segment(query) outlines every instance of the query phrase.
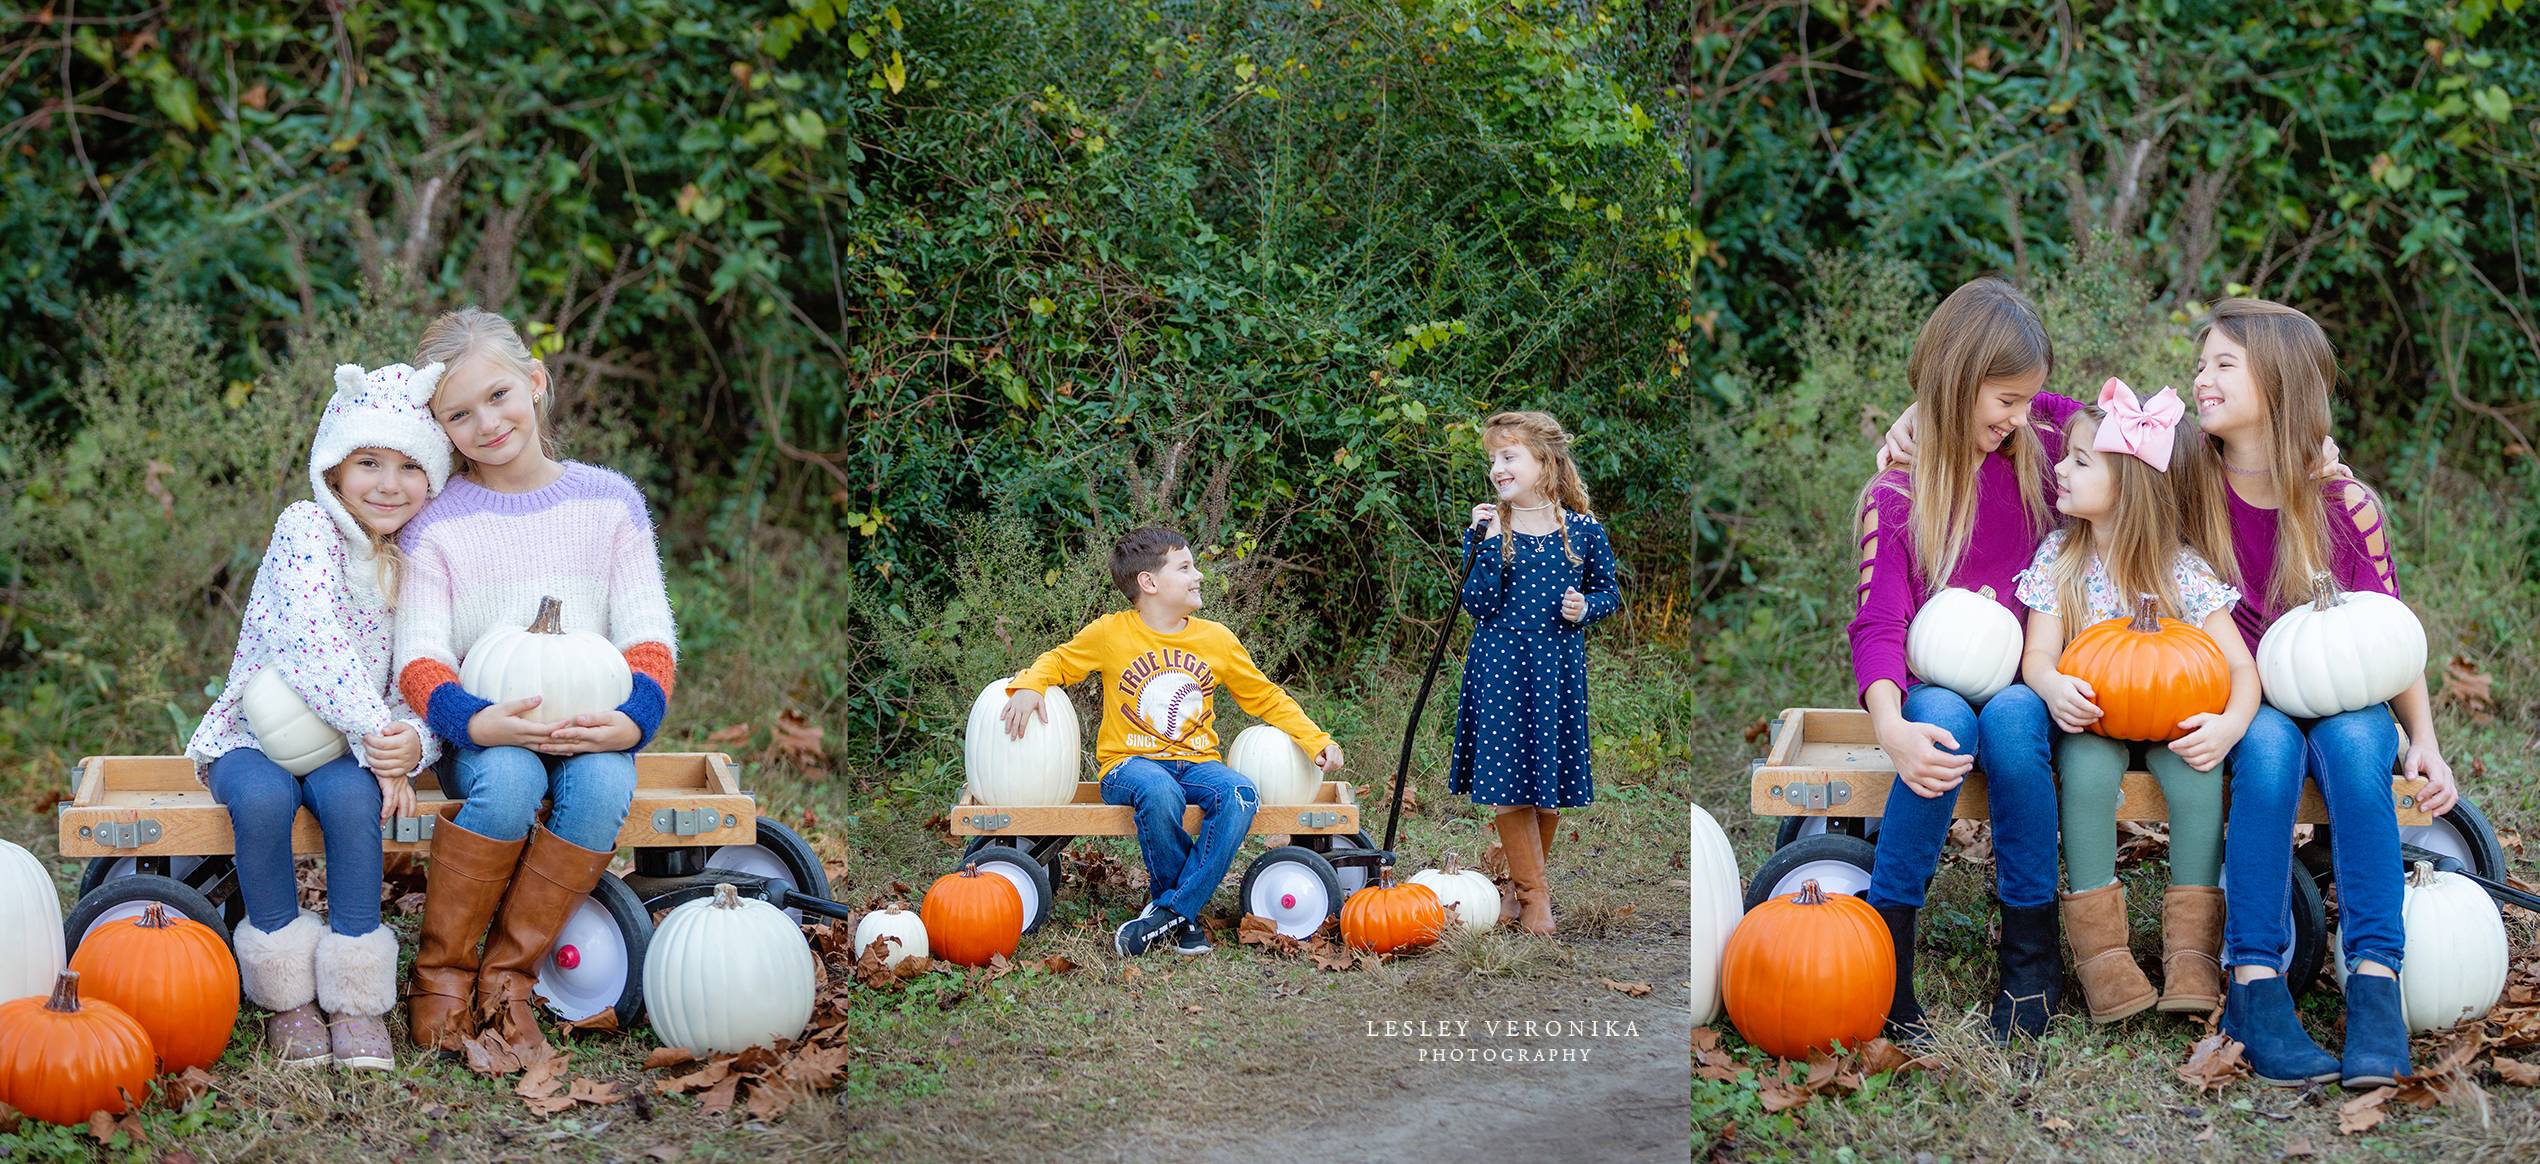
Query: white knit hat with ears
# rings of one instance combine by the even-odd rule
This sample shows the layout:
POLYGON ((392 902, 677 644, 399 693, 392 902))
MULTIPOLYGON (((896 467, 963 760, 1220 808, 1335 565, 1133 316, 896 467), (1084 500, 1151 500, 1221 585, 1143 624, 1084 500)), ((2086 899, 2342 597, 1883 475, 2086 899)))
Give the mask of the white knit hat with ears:
POLYGON ((436 362, 418 371, 400 362, 367 372, 356 364, 340 364, 335 371, 336 388, 320 421, 309 460, 309 475, 315 501, 326 510, 351 544, 366 553, 370 541, 365 527, 343 507, 325 481, 325 475, 358 449, 369 447, 389 448, 407 454, 425 469, 428 477, 427 497, 437 496, 450 475, 452 445, 428 406, 445 366, 436 362))

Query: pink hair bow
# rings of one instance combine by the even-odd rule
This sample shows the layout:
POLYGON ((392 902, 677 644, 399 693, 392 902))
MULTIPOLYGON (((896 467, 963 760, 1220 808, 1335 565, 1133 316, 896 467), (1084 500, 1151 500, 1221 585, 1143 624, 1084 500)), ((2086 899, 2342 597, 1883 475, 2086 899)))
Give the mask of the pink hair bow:
POLYGON ((2097 404, 2105 415, 2094 436, 2092 446, 2096 451, 2124 453, 2135 457, 2159 471, 2166 472, 2172 457, 2176 427, 2184 415, 2184 406, 2174 387, 2166 387, 2146 400, 2139 400, 2133 390, 2113 376, 2104 383, 2097 404))

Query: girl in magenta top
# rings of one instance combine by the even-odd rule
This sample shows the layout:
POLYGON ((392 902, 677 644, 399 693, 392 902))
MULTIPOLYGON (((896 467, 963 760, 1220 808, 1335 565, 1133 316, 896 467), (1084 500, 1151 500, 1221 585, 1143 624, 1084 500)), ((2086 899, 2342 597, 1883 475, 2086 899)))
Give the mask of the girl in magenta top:
MULTIPOLYGON (((2394 702, 2300 721, 2263 706, 2229 759, 2230 808, 2225 847, 2225 965, 2231 969, 2221 1025, 2245 1045, 2254 1075, 2281 1086, 2340 1079, 2350 1088, 2386 1086, 2407 1070, 2408 1033, 2396 978, 2403 950, 2400 841, 2391 798, 2392 764, 2421 782, 2419 805, 2439 815, 2458 800, 2452 775, 2439 750, 2425 682, 2421 676, 2394 702), (2281 973, 2290 962, 2290 902, 2293 819, 2305 777, 2317 783, 2326 802, 2341 915, 2341 956, 2349 969, 2343 1057, 2328 1055, 2303 1032, 2281 973), (2409 733, 2403 758, 2393 707, 2409 733)), ((2345 477, 2318 478, 2310 467, 2327 434, 2336 367, 2333 349, 2316 323, 2293 307, 2236 298, 2219 303, 2203 335, 2194 392, 2200 423, 2216 451, 2186 514, 2190 539, 2245 597, 2234 622, 2253 651, 2278 614, 2312 595, 2314 575, 2330 573, 2342 589, 2398 594, 2382 508, 2368 487, 2345 477)))
POLYGON ((2040 1034, 2062 989, 2057 912, 2057 818, 2047 709, 2029 688, 2014 683, 1977 707, 1956 690, 1918 680, 1907 664, 1908 629, 1922 605, 1943 588, 1988 588, 2016 620, 2025 614, 2012 583, 2052 525, 2050 465, 2062 455, 2062 423, 2079 405, 2040 394, 2052 366, 2051 346, 2034 306, 2006 282, 1984 277, 1956 289, 1921 327, 1907 365, 1923 440, 1911 467, 1882 471, 1863 491, 1859 507, 1859 605, 1849 629, 1856 679, 1879 741, 1898 771, 1877 834, 1877 854, 1866 898, 1888 924, 1898 963, 1889 1024, 1899 1038, 1919 1038, 1925 1023, 1913 986, 1916 923, 1966 774, 1982 765, 1993 818, 1997 891, 2003 910, 1999 989, 1991 999, 1990 1020, 1996 1039, 2040 1034))

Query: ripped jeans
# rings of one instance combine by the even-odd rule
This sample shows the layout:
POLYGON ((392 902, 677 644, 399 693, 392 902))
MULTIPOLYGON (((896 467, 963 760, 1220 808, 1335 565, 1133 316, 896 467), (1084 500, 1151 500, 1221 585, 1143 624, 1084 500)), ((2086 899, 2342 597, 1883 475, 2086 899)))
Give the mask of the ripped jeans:
POLYGON ((1132 807, 1141 853, 1150 876, 1149 896, 1185 919, 1196 919, 1231 867, 1260 802, 1254 782, 1222 763, 1130 757, 1113 766, 1100 780, 1104 803, 1132 807), (1203 822, 1195 840, 1183 827, 1186 807, 1199 807, 1203 822))

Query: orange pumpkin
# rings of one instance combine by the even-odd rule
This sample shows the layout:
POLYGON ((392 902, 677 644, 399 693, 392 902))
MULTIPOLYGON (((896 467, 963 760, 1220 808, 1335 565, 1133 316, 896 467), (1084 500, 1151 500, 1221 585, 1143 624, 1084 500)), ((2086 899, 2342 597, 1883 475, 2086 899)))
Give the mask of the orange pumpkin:
POLYGON ((1850 895, 1826 896, 1812 879, 1795 895, 1766 901, 1744 915, 1731 936, 1722 958, 1721 983, 1728 1015, 1742 1037, 1762 1050, 1784 1059, 1800 1059, 1819 1051, 1830 1051, 1836 1041, 1856 1047, 1879 1035, 1893 997, 1896 969, 1892 944, 1884 922, 1867 902, 1850 895))
POLYGON ((1446 926, 1445 908, 1429 885, 1413 883, 1395 884, 1388 869, 1380 884, 1363 888, 1347 897, 1341 913, 1341 933, 1347 945, 1380 954, 1407 948, 1431 946, 1446 926))
POLYGON ((208 1067, 219 1058, 230 1039, 239 1013, 241 984, 238 966, 226 943, 212 929, 184 917, 171 917, 163 905, 152 902, 139 919, 100 927, 83 940, 68 965, 82 974, 88 999, 113 1005, 139 1022, 154 1043, 162 1072, 180 1072, 191 1067, 208 1067))
POLYGON ((0 1100, 33 1118, 56 1124, 77 1124, 99 1110, 119 1114, 146 1097, 154 1056, 150 1039, 139 1023, 109 1003, 80 1000, 78 971, 65 970, 58 977, 51 997, 32 996, 0 1004, 0 1100))
POLYGON ((2201 629, 2184 621, 2157 616, 2157 599, 2143 594, 2136 616, 2099 622, 2078 634, 2061 655, 2058 670, 2088 683, 2103 714, 2089 729, 2092 733, 2119 740, 2166 742, 2187 734, 2178 725, 2193 714, 2225 711, 2230 693, 2229 667, 2217 643, 2201 629))
POLYGON ((921 903, 920 917, 933 958, 970 966, 986 966, 994 955, 1011 956, 1018 947, 1023 927, 1023 906, 1016 888, 1002 876, 982 873, 973 865, 936 879, 921 903))

